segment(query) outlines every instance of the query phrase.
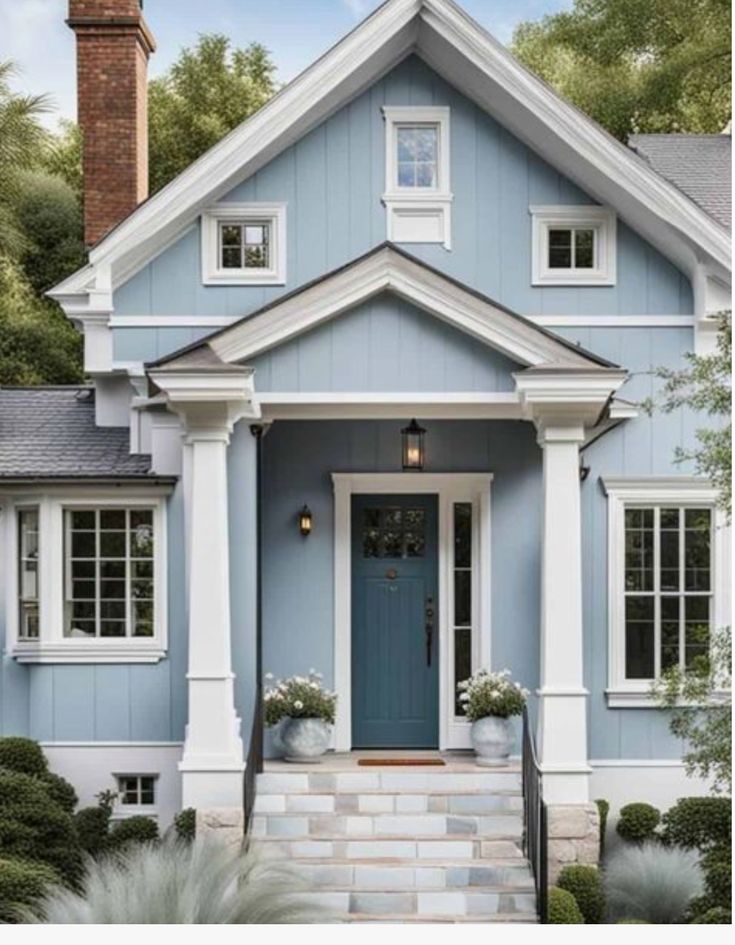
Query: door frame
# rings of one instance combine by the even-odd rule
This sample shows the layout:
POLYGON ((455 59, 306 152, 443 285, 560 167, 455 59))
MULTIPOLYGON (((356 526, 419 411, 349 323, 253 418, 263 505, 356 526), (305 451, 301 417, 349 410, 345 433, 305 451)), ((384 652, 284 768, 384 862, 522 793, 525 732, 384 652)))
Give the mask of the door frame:
POLYGON ((351 652, 352 646, 352 617, 351 500, 353 494, 436 494, 438 498, 438 541, 439 729, 439 749, 470 748, 469 723, 454 716, 453 652, 450 648, 450 616, 453 604, 452 558, 453 536, 452 504, 456 502, 472 502, 473 509, 472 572, 482 578, 472 581, 472 669, 490 665, 491 633, 491 562, 490 491, 493 473, 335 473, 331 474, 334 491, 334 686, 338 699, 333 748, 338 751, 350 751, 352 746, 351 652))

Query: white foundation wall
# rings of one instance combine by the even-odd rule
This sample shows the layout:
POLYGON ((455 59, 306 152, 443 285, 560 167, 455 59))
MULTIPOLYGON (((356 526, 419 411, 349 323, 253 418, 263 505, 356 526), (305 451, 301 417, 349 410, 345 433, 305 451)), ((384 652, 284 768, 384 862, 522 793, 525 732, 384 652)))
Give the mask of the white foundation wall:
POLYGON ((172 822, 174 817, 181 809, 181 778, 178 767, 183 747, 181 743, 101 743, 41 743, 51 770, 65 778, 74 786, 79 797, 79 808, 97 805, 96 795, 105 790, 117 790, 116 775, 156 775, 155 804, 133 807, 115 804, 113 819, 140 814, 155 818, 162 833, 172 822))
POLYGON ((678 760, 590 760, 592 771, 589 796, 593 799, 606 799, 610 804, 610 817, 616 819, 619 809, 626 804, 634 802, 650 803, 664 812, 682 797, 707 795, 709 786, 705 780, 687 776, 682 762, 678 760))

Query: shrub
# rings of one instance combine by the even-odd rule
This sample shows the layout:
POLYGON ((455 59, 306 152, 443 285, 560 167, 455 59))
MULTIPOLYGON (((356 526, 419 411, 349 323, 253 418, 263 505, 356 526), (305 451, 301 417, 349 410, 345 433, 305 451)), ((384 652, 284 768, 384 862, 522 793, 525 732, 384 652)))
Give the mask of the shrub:
POLYGON ((277 680, 274 686, 266 690, 264 697, 264 714, 266 726, 274 726, 284 718, 317 718, 334 725, 337 698, 336 694, 323 688, 320 674, 312 670, 307 677, 294 676, 284 680, 277 680))
POLYGON ((556 884, 561 888, 572 894, 581 912, 586 924, 598 924, 602 922, 605 914, 605 898, 599 870, 595 866, 581 865, 573 865, 565 867, 562 871, 556 884))
POLYGON ((732 915, 731 910, 723 907, 714 907, 692 919, 692 924, 732 924, 732 915))
POLYGON ((692 852, 650 841, 639 845, 622 846, 608 859, 604 873, 604 886, 610 916, 613 920, 629 918, 642 919, 653 924, 674 924, 681 921, 691 900, 702 893, 703 879, 696 855, 692 852))
POLYGON ((159 840, 159 832, 157 823, 152 818, 140 815, 136 815, 119 821, 113 826, 109 836, 109 842, 112 847, 119 848, 134 842, 139 843, 150 843, 159 840))
POLYGON ((130 846, 117 856, 90 862, 80 894, 58 889, 51 890, 34 911, 26 911, 26 921, 59 924, 280 924, 326 921, 324 910, 306 904, 295 895, 302 886, 300 878, 287 864, 263 860, 250 853, 244 856, 230 846, 208 838, 190 844, 172 840, 156 845, 130 846))
POLYGON ((663 817, 663 838, 665 842, 685 848, 694 848, 704 852, 731 842, 731 799, 724 797, 689 797, 680 799, 663 817))
POLYGON ((468 679, 458 683, 459 700, 467 718, 474 722, 487 717, 507 718, 521 714, 529 691, 509 679, 510 671, 491 672, 483 668, 468 679))
POLYGON ((0 858, 0 923, 17 922, 19 907, 34 905, 45 893, 48 887, 59 882, 58 874, 46 864, 24 860, 0 858))
POLYGON ((619 836, 630 842, 639 843, 653 838, 661 819, 660 811, 648 803, 631 803, 621 808, 619 818, 616 829, 619 836))
POLYGON ((94 857, 105 851, 108 845, 108 837, 110 818, 110 811, 104 806, 82 808, 75 816, 75 823, 80 846, 85 852, 94 857))
POLYGON ((573 895, 566 890, 558 887, 550 887, 548 891, 548 924, 584 924, 584 919, 573 895))
POLYGON ((66 780, 62 777, 49 771, 43 778, 43 783, 45 784, 50 797, 59 804, 60 807, 69 814, 73 814, 78 802, 78 798, 74 787, 66 780))
POLYGON ((598 810, 599 824, 599 833, 600 855, 604 852, 605 841, 606 837, 607 823, 610 805, 608 801, 604 799, 594 800, 598 810))
POLYGON ((81 873, 81 853, 72 817, 51 798, 44 783, 37 778, 22 773, 0 769, 0 853, 6 856, 43 862, 56 869, 62 880, 71 884, 77 881, 81 873))
POLYGON ((48 764, 44 754, 38 743, 30 739, 19 737, 5 737, 0 739, 0 767, 24 774, 44 778, 48 771, 48 764))
POLYGON ((174 825, 176 836, 180 839, 189 842, 195 840, 196 830, 196 810, 193 808, 186 808, 177 814, 174 819, 174 825))

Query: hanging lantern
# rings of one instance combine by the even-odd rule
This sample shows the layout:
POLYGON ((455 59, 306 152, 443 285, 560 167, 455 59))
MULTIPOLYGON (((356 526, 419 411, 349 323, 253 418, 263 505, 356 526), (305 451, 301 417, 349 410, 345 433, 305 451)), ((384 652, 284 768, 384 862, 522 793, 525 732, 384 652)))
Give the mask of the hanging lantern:
POLYGON ((307 505, 304 505, 300 512, 298 517, 300 534, 304 537, 308 536, 312 530, 313 519, 312 514, 307 505))
POLYGON ((416 420, 412 419, 411 423, 401 430, 402 444, 402 465, 404 470, 419 471, 423 469, 425 461, 425 447, 424 443, 425 429, 418 425, 416 420))

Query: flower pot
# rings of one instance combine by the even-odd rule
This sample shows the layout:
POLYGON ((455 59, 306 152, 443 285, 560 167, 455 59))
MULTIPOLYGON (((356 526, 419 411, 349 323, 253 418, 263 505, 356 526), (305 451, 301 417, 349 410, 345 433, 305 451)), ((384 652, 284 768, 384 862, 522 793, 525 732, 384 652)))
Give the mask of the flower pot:
POLYGON ((281 740, 285 748, 285 760, 290 762, 303 763, 320 763, 321 757, 328 748, 330 739, 330 725, 321 719, 313 718, 289 718, 284 721, 280 735, 281 740))
POLYGON ((471 742, 476 754, 476 764, 483 766, 494 767, 508 764, 510 752, 514 740, 512 723, 510 719, 493 716, 488 716, 474 722, 471 727, 471 742))

